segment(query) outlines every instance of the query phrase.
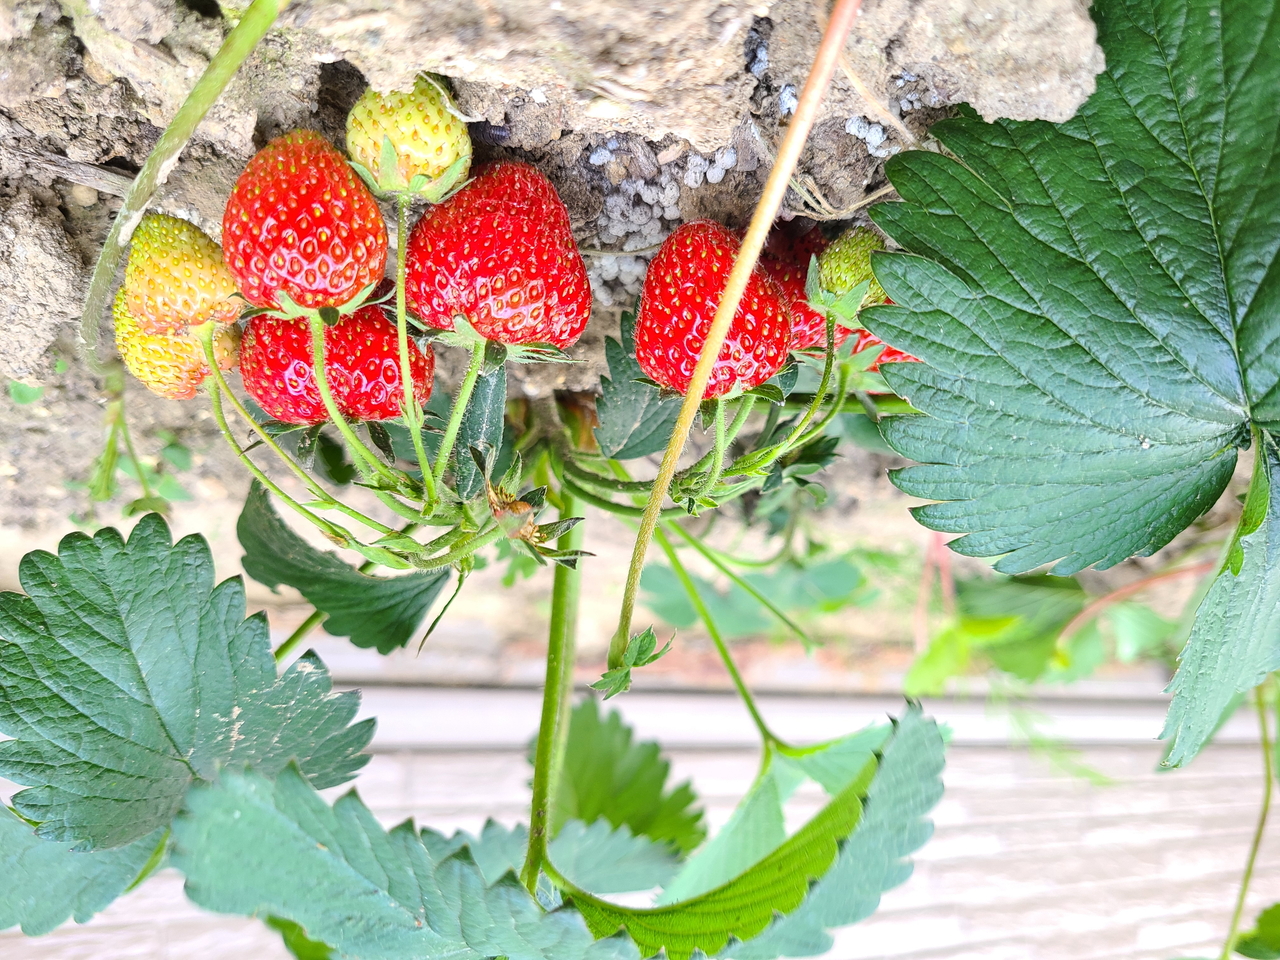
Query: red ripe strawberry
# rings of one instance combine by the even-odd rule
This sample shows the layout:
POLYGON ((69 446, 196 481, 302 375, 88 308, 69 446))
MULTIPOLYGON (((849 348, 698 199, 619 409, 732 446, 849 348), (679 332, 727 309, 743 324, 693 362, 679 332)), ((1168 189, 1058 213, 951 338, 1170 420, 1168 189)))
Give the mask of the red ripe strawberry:
POLYGON ((344 307, 363 289, 383 278, 387 256, 387 231, 375 199, 334 146, 315 131, 297 130, 274 139, 250 160, 233 189, 223 217, 223 248, 226 265, 246 299, 260 307, 281 308, 280 292, 304 308, 344 307))
POLYGON ((410 307, 427 325, 452 331, 455 317, 463 317, 481 337, 508 345, 548 343, 563 349, 576 342, 589 320, 592 296, 586 269, 570 230, 568 213, 549 181, 536 168, 524 163, 502 162, 485 166, 471 183, 445 202, 430 209, 415 226, 407 247, 406 294, 410 307))
MULTIPOLYGON (((388 420, 400 416, 403 393, 400 376, 397 330, 378 305, 366 305, 325 328, 326 378, 339 411, 350 420, 388 420)), ((291 424, 317 424, 329 419, 315 382, 310 321, 261 315, 250 320, 245 331, 241 351, 241 374, 246 390, 270 417, 291 424)), ((421 351, 410 341, 410 359, 415 395, 422 404, 430 397, 434 368, 434 353, 421 351)))
MULTIPOLYGON (((705 220, 684 224, 665 240, 651 264, 644 282, 636 328, 637 360, 647 376, 666 387, 682 393, 687 392, 698 355, 704 344, 740 244, 736 236, 721 224, 705 220)), ((744 390, 756 387, 774 375, 785 363, 790 335, 790 319, 779 287, 758 269, 753 272, 712 371, 704 399, 717 397, 739 388, 744 390)))

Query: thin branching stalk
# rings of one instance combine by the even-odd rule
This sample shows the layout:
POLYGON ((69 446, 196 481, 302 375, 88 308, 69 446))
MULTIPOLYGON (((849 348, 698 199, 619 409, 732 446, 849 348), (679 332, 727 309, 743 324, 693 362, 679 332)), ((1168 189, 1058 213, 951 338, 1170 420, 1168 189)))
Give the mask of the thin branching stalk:
POLYGON ((425 500, 422 510, 423 515, 432 513, 436 500, 436 483, 422 438, 423 417, 421 408, 414 393, 408 334, 406 294, 406 255, 410 198, 404 193, 397 197, 396 302, 400 374, 403 388, 402 417, 409 432, 422 476, 425 500))
POLYGON ((837 59, 861 5, 861 0, 837 0, 793 117, 748 228, 701 351, 643 516, 635 543, 627 577, 617 630, 611 640, 607 663, 610 669, 621 667, 629 638, 641 571, 670 485, 718 356, 766 238, 789 187, 789 182, 810 131, 817 118, 822 98, 836 67, 837 59))
POLYGON ((104 365, 98 354, 99 327, 105 313, 121 256, 156 190, 164 183, 195 130, 242 64, 273 24, 289 0, 254 0, 225 40, 171 121, 130 186, 107 237, 94 269, 83 306, 80 332, 81 354, 94 373, 103 373, 104 365))

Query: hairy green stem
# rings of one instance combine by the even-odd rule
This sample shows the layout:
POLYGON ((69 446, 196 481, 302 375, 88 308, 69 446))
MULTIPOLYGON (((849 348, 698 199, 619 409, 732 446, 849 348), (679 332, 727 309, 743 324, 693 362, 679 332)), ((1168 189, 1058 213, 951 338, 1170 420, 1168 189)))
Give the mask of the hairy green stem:
POLYGON ((470 398, 483 366, 485 351, 485 341, 481 340, 472 346, 472 353, 467 370, 459 387, 439 449, 433 475, 434 483, 438 486, 442 481, 470 398))
POLYGON ((693 581, 663 529, 659 527, 655 531, 655 541, 664 552, 672 569, 684 588, 688 597, 706 628, 726 668, 758 731, 767 750, 775 745, 784 745, 782 741, 770 730, 756 704, 754 698, 741 675, 714 620, 693 581))
POLYGON ((474 537, 455 547, 445 554, 434 558, 408 557, 405 559, 416 568, 424 570, 439 569, 453 564, 462 559, 471 555, 505 535, 503 529, 496 525, 477 533, 474 537))
POLYGON ((1262 802, 1240 885, 1228 933, 1219 960, 1228 960, 1234 948, 1257 858, 1263 837, 1272 799, 1274 774, 1271 741, 1269 733, 1264 689, 1270 682, 1269 678, 1254 690, 1260 732, 1265 780, 1262 802))
POLYGON ((199 124, 242 64, 273 24, 289 0, 254 0, 225 40, 167 127, 131 185, 109 232, 94 269, 83 306, 80 332, 81 352, 86 362, 95 373, 102 373, 104 366, 98 354, 99 326, 105 313, 121 256, 154 193, 173 169, 181 152, 199 124))
MULTIPOLYGON (((561 767, 567 731, 569 701, 571 697, 581 579, 581 571, 557 563, 554 572, 548 654, 540 725, 536 743, 528 851, 520 879, 531 893, 536 890, 539 873, 546 861, 555 791, 561 767)), ((579 549, 584 541, 580 523, 557 539, 557 548, 564 550, 579 549)), ((574 515, 576 507, 573 497, 565 492, 559 518, 566 519, 574 515)))
POLYGON ((123 400, 121 401, 118 410, 118 420, 119 434, 123 438, 128 456, 133 464, 144 498, 150 499, 154 496, 147 479, 143 465, 136 451, 124 412, 123 400))
POLYGON ((817 118, 823 95, 837 66, 837 61, 861 4, 861 0, 837 0, 792 118, 732 268, 696 364, 670 440, 666 448, 636 538, 626 580, 617 629, 611 639, 607 663, 610 669, 621 667, 629 639, 641 574, 665 499, 713 369, 766 238, 789 187, 791 177, 809 133, 817 118))
POLYGON ((436 483, 422 438, 423 415, 414 393, 409 345, 405 286, 406 282, 406 256, 410 197, 401 193, 397 198, 396 302, 400 373, 403 389, 402 418, 410 434, 422 477, 425 497, 422 513, 427 515, 434 510, 436 499, 436 483))
POLYGON ((711 454, 711 470, 688 496, 694 500, 706 495, 718 482, 724 468, 724 459, 728 444, 724 401, 718 399, 713 401, 715 409, 714 418, 714 439, 711 454))
POLYGON ((282 662, 302 641, 312 630, 326 619, 328 615, 316 608, 290 635, 273 653, 274 658, 277 663, 282 662))
POLYGON ((318 316, 313 316, 310 320, 312 338, 314 379, 327 413, 347 443, 363 475, 367 478, 377 474, 399 487, 401 479, 383 463, 379 457, 359 438, 338 408, 329 386, 326 367, 325 322, 318 316))

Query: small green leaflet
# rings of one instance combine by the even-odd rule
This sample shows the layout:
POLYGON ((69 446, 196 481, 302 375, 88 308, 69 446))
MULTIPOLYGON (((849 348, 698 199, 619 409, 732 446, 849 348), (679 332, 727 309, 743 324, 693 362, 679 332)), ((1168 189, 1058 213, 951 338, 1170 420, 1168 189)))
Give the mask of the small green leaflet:
POLYGON ((275 930, 281 934, 283 944, 297 960, 333 960, 333 951, 328 945, 308 938, 302 927, 295 923, 278 917, 271 916, 266 918, 265 923, 269 928, 275 930))
POLYGON ((377 577, 362 573, 331 552, 317 551, 286 525, 273 508, 269 494, 261 484, 254 481, 237 524, 237 535, 246 553, 241 563, 250 577, 274 589, 282 583, 297 588, 317 609, 329 615, 323 625, 330 634, 349 637, 357 647, 374 647, 383 655, 405 645, 414 635, 449 579, 449 570, 420 571, 394 577, 377 577))
POLYGON ((622 314, 620 340, 606 339, 605 348, 610 377, 601 377, 601 395, 597 400, 596 407, 599 424, 595 429, 596 439, 604 456, 619 459, 632 459, 646 456, 665 449, 679 411, 680 399, 676 396, 663 397, 658 388, 647 383, 637 382, 644 374, 635 358, 635 313, 629 311, 622 314))
POLYGON ((1253 929, 1240 935, 1234 945, 1234 951, 1240 955, 1255 960, 1280 960, 1280 904, 1274 904, 1260 913, 1253 929))
MULTIPOLYGON (((644 958, 664 951, 669 960, 688 960, 697 950, 711 956, 722 950, 737 956, 735 941, 746 941, 745 949, 752 949, 751 938, 766 932, 788 943, 826 938, 825 927, 854 922, 873 910, 882 891, 905 880, 911 869, 902 858, 929 837, 930 826, 918 820, 936 801, 941 792, 942 743, 935 727, 912 709, 897 726, 878 766, 868 748, 885 734, 873 730, 854 737, 853 749, 839 752, 833 762, 815 767, 832 785, 843 784, 826 806, 803 827, 735 877, 691 898, 646 909, 626 908, 570 889, 565 892, 597 935, 606 935, 622 927, 635 939, 644 958), (860 822, 864 796, 881 819, 872 824, 865 862, 846 860, 841 844, 860 822), (899 807, 879 809, 868 790, 872 785, 883 782, 880 794, 905 787, 917 794, 899 807), (821 880, 834 863, 845 866, 839 881, 827 884, 821 880), (783 928, 792 910, 801 914, 795 926, 783 928)), ((786 758, 793 768, 775 779, 771 795, 753 794, 759 805, 779 804, 804 768, 798 758, 786 758)), ((719 856, 726 861, 732 852, 726 848, 719 856)), ((772 957, 790 953, 789 949, 767 954, 772 957)), ((844 851, 855 841, 843 842, 844 851)), ((741 821, 736 829, 745 836, 741 821)))
POLYGON ((73 852, 71 844, 38 838, 31 826, 0 804, 0 931, 19 924, 25 936, 37 936, 50 932, 70 917, 83 924, 123 893, 139 876, 164 838, 164 830, 159 830, 120 849, 83 853, 73 852))
POLYGON ((652 627, 647 627, 644 631, 631 636, 624 651, 622 664, 605 672, 591 687, 603 693, 606 700, 630 689, 632 681, 632 671, 649 665, 665 656, 670 650, 672 645, 671 641, 658 650, 656 635, 652 627))
POLYGON ((874 751, 882 747, 890 732, 887 725, 877 725, 817 747, 773 751, 752 789, 735 810, 730 819, 711 840, 693 855, 675 879, 663 891, 658 903, 672 903, 703 894, 732 880, 765 858, 786 840, 783 804, 807 777, 818 781, 834 797, 867 770, 874 770, 874 751))
MULTIPOLYGON (((920 464, 896 474, 902 490, 935 502, 916 509, 917 519, 934 529, 964 534, 951 545, 965 555, 998 556, 997 569, 1014 574, 1048 563, 1058 575, 1149 554, 1165 545, 1218 499, 1234 469, 1238 449, 1252 442, 1262 458, 1280 427, 1280 114, 1255 109, 1280 87, 1280 20, 1276 0, 1235 0, 1217 5, 1181 0, 1113 0, 1093 8, 1108 66, 1093 95, 1069 122, 980 122, 972 113, 932 128, 951 155, 913 151, 890 160, 885 170, 904 201, 874 207, 872 217, 908 253, 872 257, 877 277, 895 303, 862 314, 872 333, 926 362, 889 364, 882 371, 891 388, 927 416, 888 417, 882 428, 889 445, 920 464)), ((1201 607, 1167 725, 1175 764, 1193 758, 1236 686, 1280 664, 1280 593, 1262 586, 1278 577, 1266 541, 1270 515, 1254 539, 1250 569, 1226 575, 1201 607), (1212 635, 1216 654, 1198 649, 1212 635)))
POLYGON ((277 679, 264 615, 245 618, 244 584, 237 578, 213 586, 213 563, 205 539, 193 535, 173 544, 163 518, 149 514, 138 523, 127 543, 110 527, 91 538, 75 533, 61 540, 58 556, 40 550, 24 556, 19 575, 26 594, 0 593, 0 732, 15 738, 0 744, 0 775, 30 788, 13 796, 14 809, 39 825, 39 836, 62 842, 78 841, 84 849, 124 846, 170 824, 194 782, 211 779, 227 764, 249 765, 271 776, 295 759, 317 788, 343 783, 368 761, 361 753, 373 734, 372 720, 350 725, 360 704, 356 693, 334 694, 322 663, 306 656, 277 679))
POLYGON ((570 819, 591 823, 603 818, 616 827, 625 825, 634 834, 670 844, 682 855, 697 847, 705 836, 701 810, 691 807, 696 798, 687 781, 669 791, 665 788, 670 766, 654 742, 632 743, 632 732, 615 710, 602 718, 595 700, 588 698, 572 710, 562 771, 551 815, 551 835, 556 836, 570 819))
POLYGON ((477 467, 470 452, 472 448, 478 449, 484 457, 496 453, 502 447, 507 393, 506 370, 505 365, 499 365, 480 376, 475 384, 472 395, 462 419, 454 451, 454 467, 457 493, 462 500, 469 500, 484 491, 486 478, 477 467))
POLYGON ((930 838, 934 828, 926 816, 943 794, 944 745, 936 724, 913 707, 897 722, 892 737, 885 746, 878 771, 866 795, 862 820, 843 846, 834 865, 809 891, 804 903, 794 912, 780 918, 762 935, 741 945, 733 945, 721 955, 739 960, 769 960, 781 956, 800 957, 826 953, 833 944, 828 929, 851 925, 873 914, 883 893, 908 880, 914 868, 907 858, 930 838))
POLYGON ((622 936, 595 942, 577 912, 565 908, 546 913, 510 873, 489 885, 467 849, 444 849, 439 859, 408 822, 387 833, 353 792, 329 806, 293 767, 272 781, 256 774, 224 774, 217 785, 201 785, 189 795, 186 812, 175 824, 172 863, 187 876, 187 896, 207 910, 251 916, 274 916, 300 925, 308 939, 331 945, 338 955, 361 960, 467 960, 499 956, 517 960, 637 960, 636 947, 622 936))

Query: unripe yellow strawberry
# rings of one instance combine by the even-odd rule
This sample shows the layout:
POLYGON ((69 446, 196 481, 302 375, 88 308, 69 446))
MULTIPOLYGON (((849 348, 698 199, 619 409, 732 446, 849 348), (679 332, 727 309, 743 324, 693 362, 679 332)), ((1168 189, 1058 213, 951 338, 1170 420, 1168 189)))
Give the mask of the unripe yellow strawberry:
POLYGON ((411 92, 398 91, 384 95, 368 88, 351 109, 347 121, 347 148, 352 159, 369 174, 371 187, 384 194, 415 193, 436 201, 466 177, 470 165, 472 147, 468 130, 442 86, 430 77, 419 76, 411 92))
MULTIPOLYGON (((191 399, 210 371, 206 363, 203 345, 194 333, 174 335, 146 333, 126 307, 127 295, 123 289, 117 293, 113 307, 116 346, 128 370, 152 392, 168 399, 191 399)), ((230 369, 238 364, 240 333, 237 325, 219 325, 214 334, 214 354, 221 369, 230 369)))
POLYGON ((819 257, 820 280, 823 288, 838 297, 843 295, 865 280, 869 280, 869 286, 862 302, 862 307, 885 303, 887 295, 872 273, 870 259, 872 252, 885 250, 884 242, 875 231, 865 227, 855 226, 844 233, 827 247, 819 257))
POLYGON ((149 334, 176 334, 211 319, 219 323, 232 323, 238 318, 243 302, 232 297, 237 288, 224 264, 221 247, 192 223, 167 215, 147 214, 133 233, 123 288, 128 311, 142 330, 149 334))

